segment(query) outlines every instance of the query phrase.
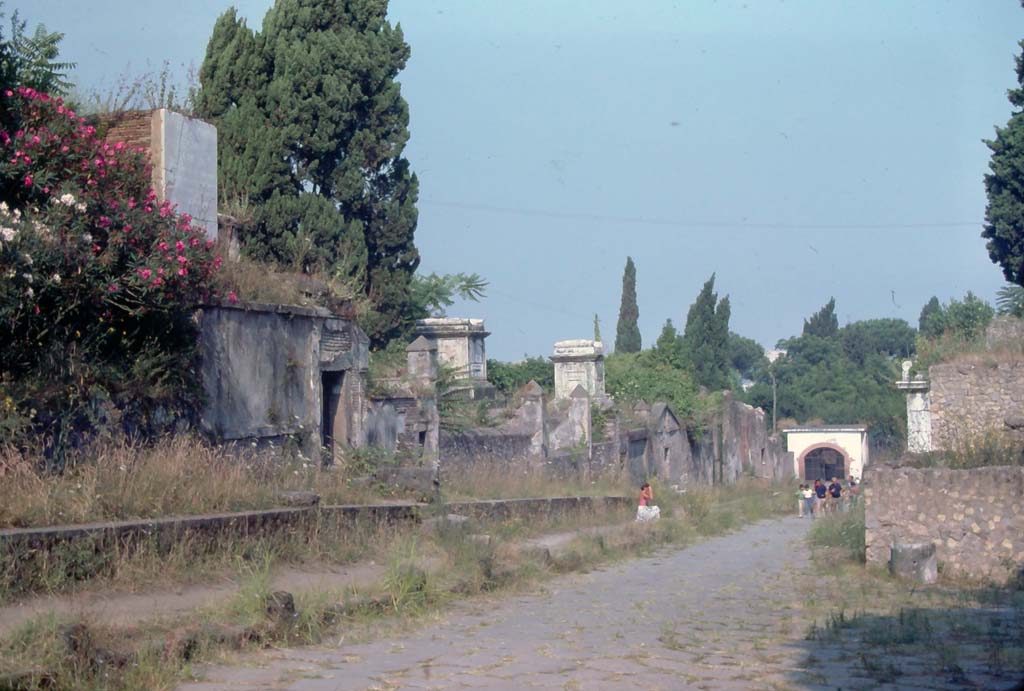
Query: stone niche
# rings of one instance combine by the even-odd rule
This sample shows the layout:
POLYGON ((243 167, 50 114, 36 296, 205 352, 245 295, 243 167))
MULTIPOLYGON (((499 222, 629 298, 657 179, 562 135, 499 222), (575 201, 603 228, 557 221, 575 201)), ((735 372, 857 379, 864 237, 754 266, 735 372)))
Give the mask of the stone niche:
POLYGON ((554 353, 550 359, 554 362, 555 386, 555 398, 559 400, 568 399, 577 386, 581 386, 592 399, 606 399, 605 386, 603 344, 599 341, 579 339, 559 341, 554 344, 554 353))
POLYGON ((153 188, 160 201, 168 201, 175 206, 178 213, 188 213, 196 225, 204 227, 208 238, 216 240, 218 236, 217 205, 217 130, 212 124, 166 109, 158 109, 150 111, 136 111, 101 117, 101 126, 106 126, 105 140, 110 143, 123 142, 130 146, 143 149, 148 153, 152 168, 153 188))
POLYGON ((485 339, 490 334, 486 331, 483 319, 457 318, 444 318, 418 319, 415 332, 437 346, 437 360, 439 364, 454 369, 457 377, 475 382, 486 382, 487 378, 485 339))

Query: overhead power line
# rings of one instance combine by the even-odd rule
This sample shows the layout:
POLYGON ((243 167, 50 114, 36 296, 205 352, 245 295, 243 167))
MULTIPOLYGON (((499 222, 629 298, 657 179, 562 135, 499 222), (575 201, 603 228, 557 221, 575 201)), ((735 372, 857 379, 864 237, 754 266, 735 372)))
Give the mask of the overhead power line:
POLYGON ((458 202, 443 200, 424 199, 419 202, 424 205, 510 215, 568 220, 583 220, 683 228, 724 228, 747 229, 812 230, 930 229, 947 228, 980 228, 982 223, 978 221, 863 223, 796 223, 708 220, 689 220, 634 216, 621 216, 516 207, 506 207, 484 204, 458 202))

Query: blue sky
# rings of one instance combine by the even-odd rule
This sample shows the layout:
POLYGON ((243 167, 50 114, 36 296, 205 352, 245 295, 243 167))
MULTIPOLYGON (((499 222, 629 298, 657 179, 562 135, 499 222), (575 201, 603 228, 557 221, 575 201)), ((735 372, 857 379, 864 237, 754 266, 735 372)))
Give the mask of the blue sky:
MULTIPOLYGON (((645 345, 652 344, 667 317, 681 327, 688 307, 711 272, 732 303, 732 329, 768 346, 799 332, 803 320, 835 295, 840 321, 897 316, 916 324, 920 308, 934 294, 944 301, 970 290, 990 301, 1003 282, 979 235, 985 207, 983 180, 989 153, 982 141, 1011 115, 1005 92, 1015 84, 1014 59, 1024 32, 1024 11, 1015 0, 901 1, 754 0, 709 2, 592 0, 391 0, 390 17, 401 24, 413 55, 400 80, 410 107, 412 137, 406 153, 422 182, 418 239, 425 272, 478 272, 492 284, 485 302, 455 306, 448 314, 487 319, 489 356, 504 359, 550 354, 554 340, 590 336, 596 312, 606 341, 613 342, 625 257, 637 262, 640 324, 645 345)), ((200 64, 214 19, 229 5, 202 0, 155 3, 120 0, 7 0, 5 9, 66 34, 62 55, 79 64, 74 75, 84 90, 109 89, 121 75, 155 71, 165 59, 179 75, 200 64)), ((270 0, 244 0, 235 6, 258 29, 270 0)))

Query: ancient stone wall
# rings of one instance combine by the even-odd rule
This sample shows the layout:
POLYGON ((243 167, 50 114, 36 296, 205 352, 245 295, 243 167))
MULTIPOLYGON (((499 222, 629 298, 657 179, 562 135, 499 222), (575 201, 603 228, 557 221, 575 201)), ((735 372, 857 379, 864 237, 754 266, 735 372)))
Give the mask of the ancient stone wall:
POLYGON ((439 437, 439 460, 442 483, 447 473, 464 471, 470 468, 479 469, 483 472, 525 472, 530 468, 532 459, 532 435, 529 431, 519 432, 490 428, 477 428, 459 431, 441 430, 439 437))
POLYGON ((990 579, 1001 582, 1019 576, 1024 568, 1024 467, 989 467, 965 470, 870 466, 865 471, 864 491, 866 518, 867 562, 887 564, 893 543, 934 542, 942 573, 978 579, 990 579))
POLYGON ((934 365, 929 368, 931 429, 933 449, 952 450, 981 436, 993 433, 1012 433, 1020 436, 1021 432, 1010 429, 1017 427, 1024 410, 1024 355, 1018 359, 994 358, 987 360, 982 357, 976 362, 962 362, 934 365))
POLYGON ((1019 348, 1021 343, 1024 343, 1024 319, 1004 315, 993 318, 986 330, 986 344, 989 349, 997 349, 1009 346, 1015 346, 1019 348))

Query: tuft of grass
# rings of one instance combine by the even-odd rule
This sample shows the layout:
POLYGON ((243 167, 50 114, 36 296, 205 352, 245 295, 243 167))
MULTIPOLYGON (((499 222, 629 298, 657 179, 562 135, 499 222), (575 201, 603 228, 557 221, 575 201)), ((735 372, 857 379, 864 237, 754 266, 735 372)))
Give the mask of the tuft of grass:
POLYGON ((848 511, 826 514, 816 519, 808 538, 813 546, 833 549, 846 559, 859 563, 866 562, 866 542, 864 501, 860 501, 848 511))

